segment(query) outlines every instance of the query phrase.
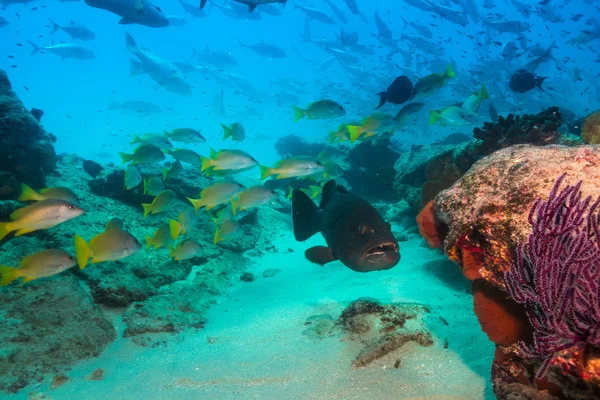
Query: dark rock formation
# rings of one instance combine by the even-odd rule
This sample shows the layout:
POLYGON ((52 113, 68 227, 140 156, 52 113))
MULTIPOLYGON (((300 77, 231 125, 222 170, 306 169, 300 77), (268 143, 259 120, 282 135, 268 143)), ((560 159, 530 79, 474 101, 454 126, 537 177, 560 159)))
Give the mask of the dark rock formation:
POLYGON ((67 273, 55 277, 0 289, 0 301, 3 310, 0 320, 0 340, 2 347, 0 354, 0 390, 15 392, 29 383, 41 381, 46 373, 57 373, 76 361, 98 355, 117 335, 114 328, 75 277, 67 273))
POLYGON ((12 89, 6 73, 0 69, 0 172, 6 172, 10 174, 0 175, 0 198, 13 199, 17 197, 19 192, 14 193, 14 186, 10 182, 14 179, 34 187, 45 187, 45 175, 55 169, 56 157, 53 144, 55 137, 47 133, 33 115, 25 108, 12 89))
POLYGON ((87 174, 93 178, 96 178, 104 169, 100 164, 92 160, 83 160, 82 165, 82 167, 87 174))
POLYGON ((475 162, 497 150, 517 144, 532 144, 538 146, 543 146, 552 144, 577 145, 582 143, 581 138, 568 134, 561 134, 558 129, 562 123, 561 115, 557 107, 552 107, 535 115, 516 116, 509 114, 506 118, 500 116, 497 123, 485 123, 483 127, 474 129, 474 140, 456 146, 448 145, 413 146, 409 152, 402 153, 395 166, 396 174, 394 186, 400 197, 406 200, 415 210, 419 211, 440 192, 451 187, 475 162))

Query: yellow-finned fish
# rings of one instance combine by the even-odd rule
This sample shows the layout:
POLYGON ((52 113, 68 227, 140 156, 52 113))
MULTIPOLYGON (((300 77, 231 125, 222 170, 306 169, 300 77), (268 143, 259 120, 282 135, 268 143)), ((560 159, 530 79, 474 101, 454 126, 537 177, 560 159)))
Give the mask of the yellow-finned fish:
POLYGON ((472 115, 476 114, 480 107, 483 101, 490 98, 489 94, 484 84, 482 84, 480 91, 477 91, 468 97, 463 103, 461 107, 465 115, 472 115))
POLYGON ((154 247, 154 249, 158 249, 169 244, 172 240, 171 236, 170 227, 168 224, 162 224, 155 232, 152 237, 145 237, 146 243, 148 248, 154 247))
POLYGON ((223 141, 230 137, 235 141, 239 141, 242 142, 246 138, 245 130, 242 124, 238 122, 236 122, 229 126, 229 127, 223 124, 221 126, 224 132, 223 141))
POLYGON ((145 144, 136 148, 132 154, 124 153, 119 153, 119 155, 122 159, 123 163, 131 162, 131 164, 148 164, 157 163, 163 161, 166 157, 162 150, 157 146, 153 144, 145 144))
POLYGON ((353 143, 362 136, 365 135, 367 138, 379 134, 387 132, 393 133, 393 132, 397 127, 393 116, 389 114, 381 112, 377 112, 365 118, 364 118, 361 125, 348 125, 347 127, 350 137, 350 141, 353 143))
POLYGON ((169 149, 164 152, 172 156, 174 159, 183 163, 187 163, 193 166, 197 166, 198 167, 202 165, 201 156, 193 150, 185 149, 169 149))
POLYGON ((187 198, 192 204, 197 214, 200 209, 204 207, 209 210, 219 205, 224 204, 230 201, 238 194, 244 190, 244 186, 234 181, 228 180, 217 182, 207 187, 201 191, 199 199, 195 199, 187 198))
POLYGON ((76 265, 77 263, 76 259, 64 251, 59 249, 46 249, 24 258, 20 262, 20 268, 15 268, 4 266, 0 266, 0 271, 1 277, 0 282, 0 286, 4 286, 23 276, 23 283, 39 278, 52 276, 60 273, 76 265))
POLYGON ((173 148, 173 146, 169 139, 163 135, 159 134, 155 134, 149 133, 141 136, 141 137, 134 133, 132 141, 129 143, 134 144, 152 144, 162 149, 168 149, 173 148))
POLYGON ((194 257, 198 255, 202 250, 202 246, 196 241, 192 239, 186 239, 178 244, 177 248, 170 247, 170 258, 171 258, 177 261, 186 260, 194 257))
POLYGON ((16 231, 15 237, 38 230, 49 228, 74 218, 86 212, 79 207, 74 205, 68 201, 55 199, 49 199, 36 202, 15 211, 10 215, 11 222, 0 222, 0 241, 11 232, 16 231))
POLYGON ((50 199, 65 200, 76 206, 80 206, 80 201, 76 194, 69 189, 64 187, 45 188, 37 192, 22 182, 21 187, 21 193, 17 200, 21 202, 36 201, 40 201, 50 199))
POLYGON ((211 148, 209 157, 202 157, 202 165, 201 170, 207 174, 212 174, 219 173, 219 175, 239 173, 247 171, 258 165, 258 162, 249 154, 243 151, 226 149, 217 151, 211 148))
POLYGON ((143 192, 145 195, 156 196, 162 192, 165 188, 164 183, 160 177, 152 177, 149 179, 144 179, 144 192, 143 192))
POLYGON ((294 106, 293 105, 294 117, 294 122, 296 122, 303 118, 312 119, 328 119, 337 118, 346 115, 346 112, 342 106, 333 100, 325 99, 311 103, 304 109, 294 106))
POLYGON ((121 220, 117 218, 112 218, 108 223, 104 232, 97 235, 88 243, 79 235, 75 235, 74 239, 78 265, 81 270, 86 266, 91 256, 93 264, 105 261, 116 261, 138 252, 142 246, 131 234, 123 229, 123 225, 121 220))
POLYGON ((149 214, 156 214, 168 211, 169 208, 175 205, 177 198, 176 194, 172 190, 168 189, 157 195, 151 204, 142 204, 144 211, 144 218, 149 214))
POLYGON ((433 110, 430 110, 430 114, 429 123, 432 124, 439 122, 441 126, 464 126, 472 123, 468 121, 463 117, 465 117, 463 109, 457 106, 451 106, 441 110, 439 113, 433 110))
POLYGON ((180 213, 178 217, 178 221, 172 220, 174 219, 169 220, 169 224, 170 232, 172 240, 176 240, 180 234, 185 234, 193 225, 195 221, 195 213, 194 209, 187 207, 180 213))
POLYGON ((234 219, 227 219, 219 225, 217 225, 214 237, 213 243, 217 244, 223 241, 232 239, 241 235, 244 232, 238 222, 234 219))
POLYGON ((135 166, 131 165, 129 165, 125 173, 125 177, 124 180, 125 184, 125 188, 126 190, 130 190, 138 186, 141 182, 142 181, 142 177, 139 171, 135 166))
POLYGON ((174 161, 169 168, 164 167, 163 172, 163 181, 165 182, 170 179, 180 174, 183 169, 182 163, 179 161, 174 161))
POLYGON ((164 130, 164 135, 172 141, 177 142, 181 142, 190 144, 193 143, 202 143, 206 142, 206 140, 199 131, 192 128, 178 128, 171 130, 171 132, 164 130))
POLYGON ((234 216, 237 214, 237 210, 243 211, 252 208, 261 206, 278 197, 278 193, 273 190, 268 189, 263 186, 254 186, 240 193, 237 198, 232 200, 232 212, 234 216))
POLYGON ((295 177, 302 177, 311 175, 321 173, 325 170, 325 166, 318 160, 314 158, 305 156, 296 156, 292 157, 286 158, 277 162, 273 168, 265 166, 259 166, 261 173, 261 180, 264 180, 271 176, 276 175, 275 179, 281 179, 295 177))

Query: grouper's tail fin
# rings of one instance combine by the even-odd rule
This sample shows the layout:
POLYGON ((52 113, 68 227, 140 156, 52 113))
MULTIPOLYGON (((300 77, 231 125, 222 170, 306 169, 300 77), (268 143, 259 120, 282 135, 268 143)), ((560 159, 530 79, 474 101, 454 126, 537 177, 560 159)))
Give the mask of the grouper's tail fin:
POLYGON ((321 230, 321 214, 319 209, 315 203, 302 191, 298 189, 294 189, 292 193, 292 211, 294 235, 297 241, 304 241, 316 234, 321 230))

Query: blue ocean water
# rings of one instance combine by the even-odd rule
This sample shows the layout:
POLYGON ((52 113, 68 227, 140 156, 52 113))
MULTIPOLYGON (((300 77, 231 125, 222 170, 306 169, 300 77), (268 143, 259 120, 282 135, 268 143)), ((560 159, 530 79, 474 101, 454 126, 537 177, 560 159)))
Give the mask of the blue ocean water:
MULTIPOLYGON (((264 165, 272 165, 288 153, 274 148, 280 138, 295 135, 310 143, 329 143, 329 134, 344 124, 356 123, 380 110, 394 117, 403 105, 387 103, 378 111, 379 96, 398 76, 407 76, 414 84, 431 73, 442 74, 449 64, 457 74, 422 100, 424 107, 394 131, 386 146, 400 153, 415 145, 429 145, 454 133, 472 134, 473 129, 490 120, 490 102, 500 115, 536 113, 554 104, 571 112, 572 126, 598 107, 600 96, 600 54, 600 11, 596 2, 583 0, 533 1, 446 0, 436 3, 467 22, 455 23, 425 0, 355 0, 359 12, 352 13, 350 0, 317 0, 267 4, 277 15, 271 15, 260 5, 250 14, 247 6, 231 0, 209 0, 200 17, 191 15, 176 0, 152 0, 171 21, 170 26, 158 27, 118 23, 121 17, 81 1, 37 0, 18 2, 0 0, 0 14, 8 23, 0 28, 0 69, 6 70, 14 91, 27 108, 43 109, 42 126, 56 136, 55 151, 121 167, 119 152, 131 152, 137 146, 130 144, 132 136, 184 127, 199 130, 207 142, 180 146, 208 157, 211 149, 242 149, 264 165), (126 47, 126 33, 132 36, 139 46, 175 64, 191 87, 191 96, 174 93, 146 74, 131 75, 131 60, 137 59, 126 47), (430 124, 431 109, 440 111, 463 102, 484 84, 490 96, 462 123, 430 124), (304 108, 320 99, 330 99, 343 106, 346 116, 294 122, 293 105, 304 108), (539 87, 520 94, 509 86, 511 75, 550 51, 532 74, 546 79, 539 87), (32 54, 33 44, 39 47, 75 43, 93 50, 93 59, 63 58, 46 50, 32 54), (63 28, 73 21, 95 32, 94 40, 73 40, 62 28, 51 34, 53 21, 63 28), (247 137, 242 141, 224 140, 221 124, 243 123, 247 137), (194 52, 219 51, 238 65, 223 65, 194 58, 194 52), (284 51, 284 57, 261 55, 246 46, 269 44, 284 51), (117 106, 129 101, 145 101, 161 111, 126 110, 117 106), (375 19, 381 18, 393 37, 383 38, 375 19), (334 23, 324 23, 315 17, 317 12, 327 15, 334 23), (494 23, 521 32, 499 32, 494 23), (226 6, 235 17, 220 10, 226 6)), ((190 398, 223 399, 233 398, 296 399, 413 398, 425 391, 424 399, 443 395, 447 386, 450 398, 492 398, 489 371, 493 350, 472 314, 467 284, 458 273, 446 272, 454 267, 440 254, 425 248, 414 227, 395 221, 392 231, 403 236, 400 264, 388 272, 360 275, 337 263, 333 269, 318 269, 302 257, 306 247, 323 244, 321 238, 298 244, 293 238, 291 226, 269 214, 258 222, 263 241, 249 246, 262 249, 267 256, 251 255, 256 275, 265 267, 282 268, 270 301, 260 302, 272 286, 261 280, 253 290, 239 285, 212 301, 206 331, 186 337, 187 344, 138 348, 121 337, 124 329, 120 314, 113 317, 120 337, 100 357, 75 365, 73 382, 50 393, 49 379, 26 387, 29 394, 39 389, 57 399, 78 398, 95 399, 110 391, 109 399, 141 398, 134 394, 143 391, 145 398, 168 399, 190 398), (436 311, 451 313, 456 326, 425 318, 436 339, 437 350, 408 357, 400 377, 370 369, 356 378, 334 361, 338 358, 349 363, 358 352, 332 344, 296 342, 288 346, 286 333, 294 327, 299 333, 308 316, 340 312, 347 303, 365 295, 383 302, 427 303, 436 311), (321 372, 302 381, 297 375, 317 371, 320 364, 332 369, 339 380, 320 380, 321 372), (97 386, 81 378, 97 368, 106 370, 106 379, 97 386), (149 379, 157 379, 160 395, 144 386, 149 379), (163 362, 172 369, 159 378, 155 366, 163 362), (441 356, 444 338, 457 353, 441 356), (277 255, 265 250, 271 242, 281 250, 277 255), (358 387, 377 395, 361 395, 358 387), (135 359, 136 369, 126 368, 135 359)), ((410 214, 406 205, 390 204, 374 196, 380 210, 410 214)), ((240 177, 247 186, 259 184, 259 171, 256 167, 240 177)), ((87 183, 78 175, 59 178, 80 190, 87 183)), ((142 224, 142 215, 128 209, 126 224, 142 224)), ((146 0, 113 0, 130 4, 138 12, 148 5, 146 0)), ((30 249, 16 240, 10 251, 23 257, 30 249)), ((374 133, 375 139, 386 140, 383 129, 374 133)), ((343 142, 342 153, 358 145, 343 142)), ((11 398, 25 398, 24 390, 11 398)), ((185 4, 198 10, 197 1, 185 4)))

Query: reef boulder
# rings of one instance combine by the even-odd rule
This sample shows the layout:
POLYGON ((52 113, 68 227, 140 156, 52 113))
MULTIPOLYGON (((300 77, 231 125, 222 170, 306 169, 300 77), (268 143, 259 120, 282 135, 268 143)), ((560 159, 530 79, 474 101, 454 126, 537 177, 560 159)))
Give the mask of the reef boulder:
POLYGON ((116 337, 115 329, 81 284, 72 274, 66 273, 52 278, 16 285, 0 289, 0 302, 2 306, 2 313, 0 317, 0 341, 2 345, 0 352, 0 390, 15 392, 29 383, 41 381, 46 373, 55 373, 64 372, 70 365, 79 360, 96 356, 116 337))
POLYGON ((583 123, 581 130, 581 134, 582 138, 586 143, 593 144, 600 144, 600 109, 586 117, 583 123))
MULTIPOLYGON (((0 70, 0 172, 7 172, 18 180, 34 187, 43 187, 45 183, 45 175, 55 169, 56 161, 56 156, 53 143, 56 139, 53 135, 47 133, 34 116, 25 107, 13 91, 5 71, 0 70)), ((10 183, 10 178, 0 174, 1 179, 0 184, 0 198, 16 198, 19 194, 10 183)))

